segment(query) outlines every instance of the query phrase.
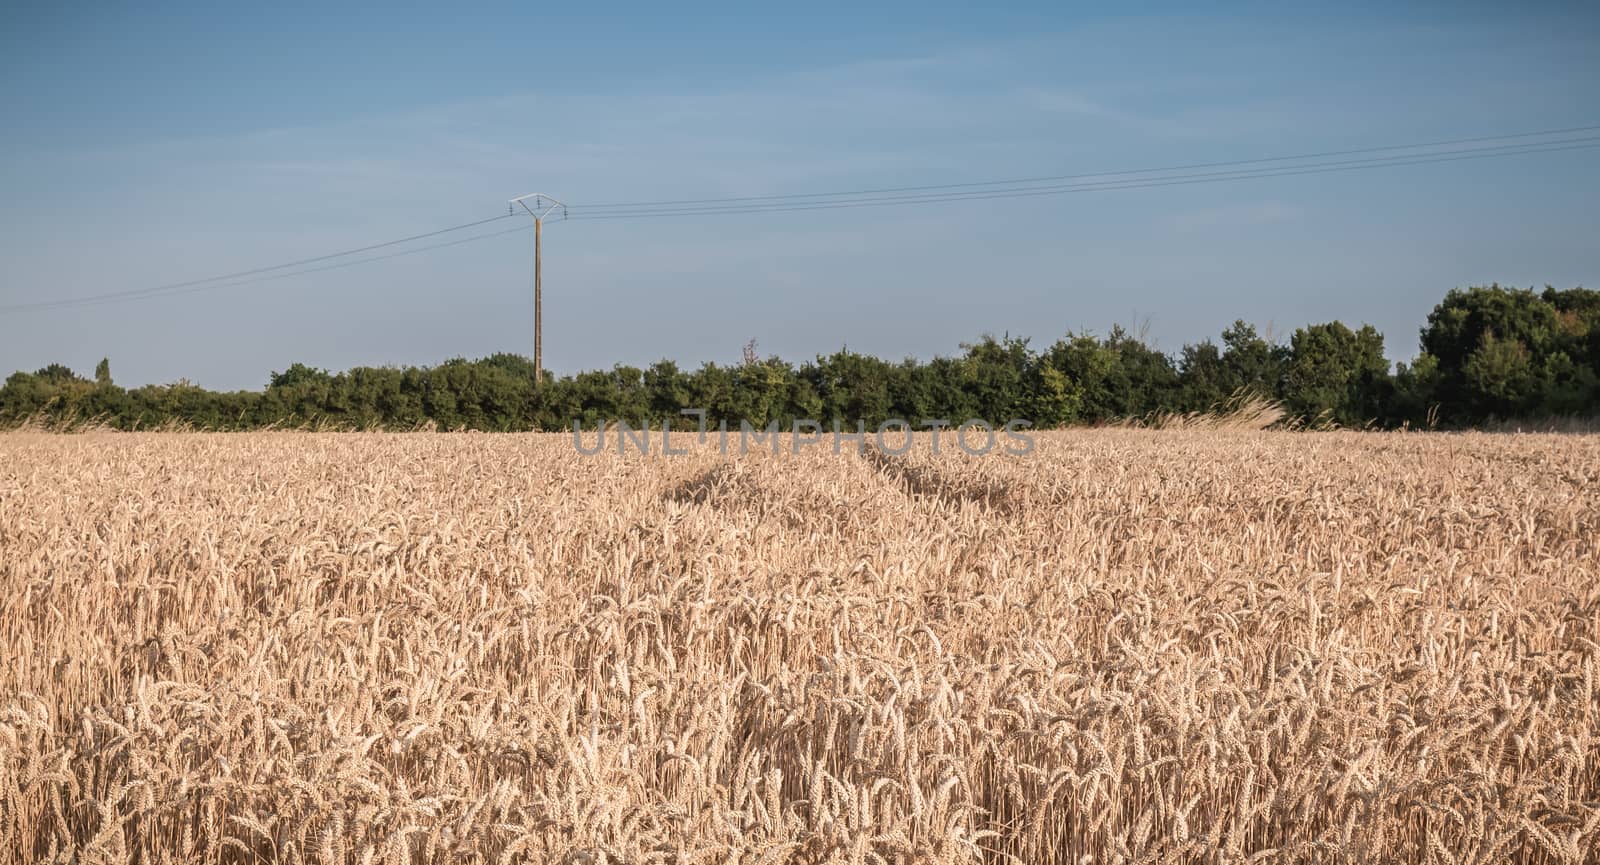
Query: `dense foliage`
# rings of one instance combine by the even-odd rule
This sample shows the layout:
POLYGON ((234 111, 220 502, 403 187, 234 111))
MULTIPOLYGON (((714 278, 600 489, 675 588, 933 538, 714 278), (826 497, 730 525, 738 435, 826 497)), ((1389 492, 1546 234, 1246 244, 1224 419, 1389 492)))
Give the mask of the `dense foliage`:
POLYGON ((108 361, 101 361, 91 381, 58 364, 9 377, 0 389, 0 423, 101 424, 125 430, 179 424, 204 429, 317 426, 406 429, 428 426, 490 430, 557 429, 619 419, 638 425, 670 419, 687 426, 680 409, 703 408, 711 421, 790 424, 796 418, 875 425, 891 417, 910 420, 1027 419, 1041 427, 1211 409, 1243 391, 1279 401, 1300 422, 1348 426, 1471 425, 1496 419, 1600 415, 1600 292, 1583 289, 1533 291, 1492 286, 1450 291, 1427 318, 1417 358, 1390 368, 1380 334, 1369 325, 1353 330, 1338 321, 1296 329, 1286 344, 1270 341, 1241 320, 1213 340, 1186 346, 1173 358, 1118 327, 1103 337, 1071 333, 1040 351, 1021 338, 985 336, 955 356, 895 363, 844 349, 797 365, 747 352, 742 364, 682 370, 672 360, 553 378, 536 388, 530 361, 501 353, 478 361, 454 359, 432 368, 358 368, 335 374, 297 364, 273 375, 264 391, 212 392, 186 382, 126 389, 113 384, 108 361))

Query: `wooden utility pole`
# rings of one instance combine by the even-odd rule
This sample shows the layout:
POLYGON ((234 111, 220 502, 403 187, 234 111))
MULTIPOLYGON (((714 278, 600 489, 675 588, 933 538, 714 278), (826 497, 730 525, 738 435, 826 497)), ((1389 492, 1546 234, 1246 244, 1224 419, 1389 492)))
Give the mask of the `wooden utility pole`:
POLYGON ((547 195, 535 193, 511 199, 510 204, 521 206, 534 219, 535 231, 534 280, 534 352, 533 357, 535 381, 536 385, 542 385, 542 224, 544 217, 559 207, 565 215, 566 208, 563 203, 547 195), (528 202, 529 198, 534 201, 531 207, 528 202))
POLYGON ((542 229, 542 217, 535 217, 534 295, 534 369, 536 386, 542 384, 542 289, 541 270, 542 260, 541 251, 542 229))

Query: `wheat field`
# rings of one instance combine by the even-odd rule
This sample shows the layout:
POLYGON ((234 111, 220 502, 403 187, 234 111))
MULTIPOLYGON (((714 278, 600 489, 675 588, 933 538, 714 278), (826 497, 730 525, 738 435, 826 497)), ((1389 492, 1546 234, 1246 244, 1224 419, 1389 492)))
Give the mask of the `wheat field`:
POLYGON ((1600 834, 1600 440, 1596 437, 1105 429, 1042 434, 1029 456, 934 454, 926 440, 904 455, 811 447, 798 454, 576 455, 570 436, 311 433, 0 435, 0 862, 726 863, 1594 862, 1600 834))

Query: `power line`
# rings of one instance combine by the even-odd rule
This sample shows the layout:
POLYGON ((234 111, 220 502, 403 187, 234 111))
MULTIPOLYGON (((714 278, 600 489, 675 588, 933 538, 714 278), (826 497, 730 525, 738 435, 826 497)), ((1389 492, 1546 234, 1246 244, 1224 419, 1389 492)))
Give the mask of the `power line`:
POLYGON ((849 191, 780 194, 742 197, 608 203, 583 205, 584 211, 665 207, 680 205, 703 205, 855 196, 979 187, 1002 186, 1185 171, 1195 169, 1305 160, 1370 153, 1453 146, 1485 142, 1562 135, 1600 130, 1600 124, 1539 131, 1452 139, 1410 144, 1381 146, 1292 155, 1178 165, 1165 167, 1047 176, 1006 180, 879 188, 849 191))
POLYGON ((1416 154, 1300 165, 1161 177, 1045 186, 855 198, 838 201, 706 206, 610 213, 588 213, 576 207, 572 219, 596 219, 725 213, 781 212, 785 210, 818 209, 878 203, 920 203, 1014 197, 1019 193, 1051 193, 1141 188, 1211 180, 1227 180, 1315 173, 1327 171, 1419 164, 1489 156, 1514 155, 1580 148, 1557 146, 1600 141, 1600 136, 1568 140, 1470 149, 1429 154, 1416 154))
MULTIPOLYGON (((512 217, 510 213, 374 244, 277 264, 203 278, 148 287, 61 300, 0 306, 0 313, 52 307, 59 305, 73 305, 96 301, 133 298, 162 295, 171 291, 286 269, 394 246, 490 223, 512 217)), ((369 260, 380 260, 391 256, 380 256, 369 260)))
MULTIPOLYGON (((0 307, 0 312, 19 312, 95 306, 244 286, 348 267, 461 245, 491 238, 529 231, 527 226, 519 226, 512 229, 475 235, 443 243, 433 244, 381 255, 235 281, 200 285, 190 284, 175 284, 157 293, 150 292, 143 294, 120 293, 0 307)), ((396 241, 368 248, 379 248, 405 241, 396 241)), ((435 236, 438 231, 422 236, 435 236)), ((273 270, 291 266, 281 265, 273 270)))
MULTIPOLYGON (((608 220, 773 213, 797 211, 979 201, 1159 187, 1347 171, 1600 148, 1600 135, 1469 147, 1462 145, 1556 136, 1600 130, 1600 124, 1551 130, 1285 156, 1036 178, 732 198, 602 204, 573 207, 570 219, 608 220), (1395 155, 1307 163, 1310 159, 1387 152, 1395 155), (1174 172, 1253 165, 1262 167, 1179 174, 1174 172), (1429 149, 1434 152, 1395 153, 1429 149), (1266 164, 1300 162, 1292 166, 1266 164)), ((501 231, 313 268, 302 267, 475 227, 511 217, 510 213, 378 243, 278 264, 199 279, 83 297, 0 306, 0 313, 84 307, 233 287, 358 265, 473 242, 525 230, 501 231)))
POLYGON ((1600 136, 1561 141, 1471 149, 1424 155, 1407 155, 1279 167, 1184 175, 1155 178, 959 192, 929 193, 847 199, 817 202, 787 202, 596 213, 585 213, 581 207, 574 206, 570 220, 618 220, 738 214, 752 214, 992 200, 1210 183, 1259 178, 1305 175, 1576 150, 1600 147, 1600 136))

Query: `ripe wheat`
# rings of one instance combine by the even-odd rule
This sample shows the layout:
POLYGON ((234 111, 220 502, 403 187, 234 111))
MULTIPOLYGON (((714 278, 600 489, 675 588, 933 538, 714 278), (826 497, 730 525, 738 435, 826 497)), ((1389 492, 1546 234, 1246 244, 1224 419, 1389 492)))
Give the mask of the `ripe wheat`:
POLYGON ((415 434, 8 434, 0 444, 0 862, 723 863, 1587 862, 1600 840, 1600 441, 1590 437, 1262 432, 1193 428, 1052 432, 1029 457, 934 454, 924 439, 907 455, 812 448, 799 454, 577 457, 567 437, 415 434))

